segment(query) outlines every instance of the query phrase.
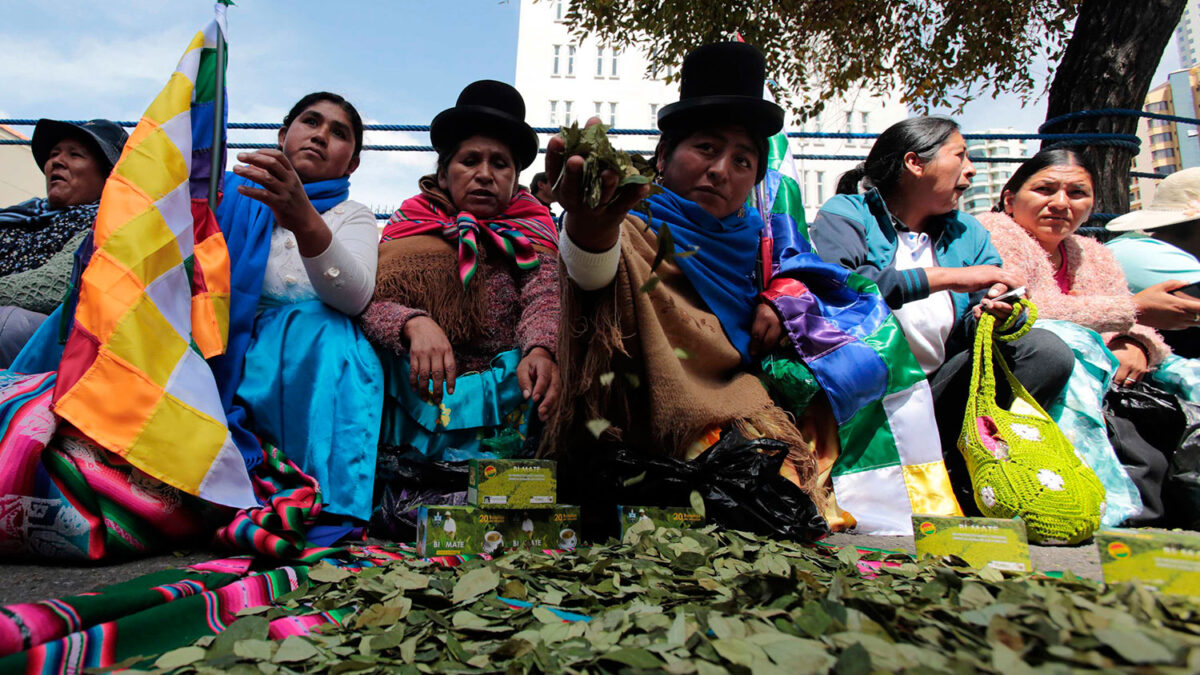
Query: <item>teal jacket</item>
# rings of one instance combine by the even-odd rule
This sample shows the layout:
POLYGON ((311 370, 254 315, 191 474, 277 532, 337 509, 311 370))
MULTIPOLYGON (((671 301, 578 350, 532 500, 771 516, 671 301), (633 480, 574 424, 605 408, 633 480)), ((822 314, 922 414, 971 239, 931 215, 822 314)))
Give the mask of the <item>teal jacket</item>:
MULTIPOLYGON (((839 264, 874 281, 890 307, 898 308, 909 302, 926 298, 931 294, 925 269, 896 270, 894 266, 898 239, 894 221, 878 191, 873 189, 864 194, 835 196, 826 202, 808 229, 813 251, 826 262, 839 264)), ((988 231, 971 215, 953 210, 935 219, 925 230, 933 240, 936 265, 940 267, 963 267, 979 265, 1001 266, 1003 260, 991 243, 988 231)), ((970 309, 983 298, 986 289, 972 294, 951 292, 956 320, 951 342, 965 338, 975 322, 970 309)))

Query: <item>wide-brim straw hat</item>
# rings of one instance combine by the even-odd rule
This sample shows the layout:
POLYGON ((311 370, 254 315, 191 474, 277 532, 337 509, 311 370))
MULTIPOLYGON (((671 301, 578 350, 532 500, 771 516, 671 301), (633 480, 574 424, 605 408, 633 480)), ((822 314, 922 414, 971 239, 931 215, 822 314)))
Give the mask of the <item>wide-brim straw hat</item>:
POLYGON ((1182 170, 1168 176, 1161 181, 1155 191, 1153 200, 1150 207, 1123 215, 1109 222, 1107 226, 1108 230, 1118 232, 1149 230, 1200 219, 1200 167, 1182 170))

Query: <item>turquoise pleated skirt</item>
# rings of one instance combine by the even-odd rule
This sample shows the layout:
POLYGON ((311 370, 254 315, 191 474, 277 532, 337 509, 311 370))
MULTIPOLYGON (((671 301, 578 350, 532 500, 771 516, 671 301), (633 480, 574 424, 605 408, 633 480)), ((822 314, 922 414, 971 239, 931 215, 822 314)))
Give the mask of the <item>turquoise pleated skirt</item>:
POLYGON ((266 442, 276 445, 303 471, 319 481, 325 512, 366 521, 370 519, 383 399, 383 369, 373 347, 351 319, 318 300, 289 304, 260 306, 236 399, 247 410, 250 428, 266 442))
POLYGON ((473 458, 507 456, 518 450, 528 431, 530 409, 522 394, 516 373, 521 357, 516 349, 497 354, 488 370, 464 374, 456 378, 454 394, 445 395, 441 403, 436 404, 413 390, 409 381, 410 367, 408 357, 380 351, 385 372, 385 401, 380 442, 384 445, 409 449, 432 460, 457 461, 473 458))

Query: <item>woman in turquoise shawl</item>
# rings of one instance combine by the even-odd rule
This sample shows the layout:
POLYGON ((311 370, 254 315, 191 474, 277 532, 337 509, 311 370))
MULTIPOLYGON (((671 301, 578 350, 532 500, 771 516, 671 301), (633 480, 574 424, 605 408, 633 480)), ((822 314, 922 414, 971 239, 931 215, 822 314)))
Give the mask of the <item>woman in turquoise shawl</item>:
POLYGON ((382 403, 382 370, 374 351, 351 319, 364 309, 374 289, 377 228, 371 210, 349 199, 349 175, 358 167, 363 125, 355 108, 338 95, 320 92, 303 97, 289 112, 279 133, 279 148, 237 155, 242 163, 226 178, 224 195, 216 215, 228 242, 231 260, 230 342, 225 355, 212 360, 237 445, 252 468, 262 456, 260 442, 278 447, 295 465, 318 482, 324 513, 364 521, 370 518, 376 449, 382 403))

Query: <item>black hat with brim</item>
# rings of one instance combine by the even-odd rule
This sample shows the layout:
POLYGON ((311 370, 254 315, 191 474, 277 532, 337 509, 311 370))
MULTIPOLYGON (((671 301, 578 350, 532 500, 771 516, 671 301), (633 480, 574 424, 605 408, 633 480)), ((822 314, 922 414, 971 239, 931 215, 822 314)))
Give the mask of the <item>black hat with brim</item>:
POLYGON ((105 174, 109 174, 119 159, 125 143, 128 138, 128 133, 116 123, 106 119, 96 119, 80 124, 42 118, 37 122, 31 141, 31 148, 34 159, 43 173, 51 151, 64 138, 76 138, 87 144, 99 160, 107 165, 105 174))
POLYGON ((681 71, 680 100, 664 107, 659 111, 658 124, 661 131, 690 130, 709 124, 742 124, 751 133, 762 138, 770 137, 783 129, 784 111, 780 106, 762 97, 766 77, 765 60, 757 48, 743 42, 725 42, 702 45, 685 56, 681 71))
POLYGON ((432 121, 430 127, 431 144, 439 153, 451 150, 464 140, 473 136, 480 135, 495 138, 506 144, 513 153, 514 160, 522 170, 531 165, 537 157, 539 145, 538 136, 525 121, 525 104, 519 92, 510 85, 492 80, 481 80, 468 85, 461 93, 455 106, 439 113, 432 121))

